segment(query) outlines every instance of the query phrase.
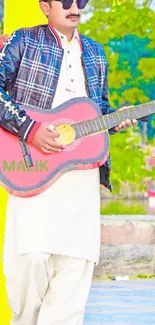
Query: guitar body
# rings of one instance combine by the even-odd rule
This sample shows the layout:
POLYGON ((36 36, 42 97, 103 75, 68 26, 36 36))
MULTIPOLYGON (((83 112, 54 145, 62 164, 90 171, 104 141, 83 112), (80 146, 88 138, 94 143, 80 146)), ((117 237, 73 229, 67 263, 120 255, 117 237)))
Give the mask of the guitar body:
POLYGON ((20 107, 24 109, 31 118, 41 122, 47 122, 55 126, 61 134, 60 139, 64 144, 68 143, 62 152, 53 154, 46 154, 37 149, 32 145, 28 145, 34 166, 27 169, 25 165, 21 148, 18 138, 0 128, 0 182, 5 189, 11 194, 21 197, 29 197, 37 195, 44 191, 56 181, 63 173, 76 169, 91 169, 99 167, 107 160, 109 153, 109 140, 108 131, 103 132, 75 139, 75 135, 69 127, 64 130, 63 125, 70 125, 95 118, 102 115, 99 108, 90 98, 82 98, 72 99, 54 109, 48 110, 27 109, 27 107, 20 107))

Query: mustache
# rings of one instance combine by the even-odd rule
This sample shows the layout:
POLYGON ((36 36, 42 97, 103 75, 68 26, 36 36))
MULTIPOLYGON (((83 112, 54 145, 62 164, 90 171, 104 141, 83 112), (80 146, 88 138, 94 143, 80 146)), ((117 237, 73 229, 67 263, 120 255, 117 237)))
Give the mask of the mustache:
POLYGON ((70 14, 65 17, 67 18, 74 17, 79 18, 82 16, 79 14, 70 14))

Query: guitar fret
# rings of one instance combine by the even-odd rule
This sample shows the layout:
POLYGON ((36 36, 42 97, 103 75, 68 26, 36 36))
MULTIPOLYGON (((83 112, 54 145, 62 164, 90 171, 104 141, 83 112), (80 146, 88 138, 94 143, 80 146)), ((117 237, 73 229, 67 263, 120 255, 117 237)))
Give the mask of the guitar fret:
POLYGON ((88 122, 86 121, 84 122, 83 123, 83 124, 85 135, 89 135, 89 133, 88 122))
POLYGON ((155 105, 155 101, 153 101, 149 104, 151 104, 150 107, 151 110, 151 114, 155 113, 154 107, 155 105), (153 110, 154 110, 154 111, 153 112, 153 110))
POLYGON ((82 137, 81 128, 79 124, 77 126, 77 132, 80 138, 82 137))
POLYGON ((82 137, 85 136, 85 131, 83 126, 83 122, 81 122, 80 125, 81 133, 82 137))
POLYGON ((98 123, 100 130, 102 130, 106 127, 104 127, 104 122, 103 117, 98 117, 98 123), (102 118, 102 119, 101 120, 101 118, 102 118))
POLYGON ((146 103, 147 106, 149 110, 149 114, 153 113, 152 112, 151 109, 151 105, 150 107, 149 103, 146 103))
POLYGON ((90 130, 90 125, 89 121, 85 121, 84 123, 85 127, 85 132, 86 136, 90 134, 91 128, 90 130))
POLYGON ((94 125, 93 120, 90 120, 89 123, 89 131, 90 129, 89 134, 95 133, 94 132, 94 125))
POLYGON ((95 119, 96 123, 98 132, 100 132, 101 131, 98 118, 95 119))
POLYGON ((127 119, 131 119, 131 113, 130 109, 126 109, 127 113, 127 119))
POLYGON ((89 136, 90 131, 89 133, 89 126, 88 121, 84 121, 83 124, 86 137, 88 134, 89 136))
POLYGON ((94 123, 92 119, 90 122, 90 134, 93 133, 94 133, 94 123))
POLYGON ((119 109, 110 114, 102 115, 92 119, 78 123, 73 124, 73 127, 76 133, 76 138, 81 138, 88 135, 97 133, 104 130, 108 130, 118 125, 123 121, 127 119, 139 119, 145 116, 147 116, 155 113, 155 101, 152 101, 152 102, 134 106, 134 105, 131 106, 125 109, 119 110, 119 109))
POLYGON ((130 119, 130 114, 129 109, 125 109, 124 112, 125 121, 126 119, 130 119))
POLYGON ((120 119, 118 125, 126 119, 124 113, 125 111, 124 110, 120 110, 119 113, 117 111, 117 115, 118 113, 120 115, 120 119), (121 117, 121 115, 122 115, 122 116, 121 117))
POLYGON ((110 116, 108 113, 107 115, 103 116, 103 119, 105 122, 106 129, 109 129, 111 127, 110 116))
POLYGON ((85 127, 85 135, 89 135, 89 134, 93 133, 92 130, 93 132, 92 127, 94 125, 90 125, 92 124, 91 121, 88 120, 88 121, 83 122, 85 127))
POLYGON ((137 109, 138 106, 135 108, 133 105, 130 109, 130 118, 131 120, 136 119, 140 118, 139 117, 139 113, 140 115, 139 109, 142 109, 140 108, 137 109))
POLYGON ((113 127, 114 126, 118 125, 120 122, 121 121, 119 113, 116 111, 116 112, 109 114, 105 116, 106 128, 109 129, 113 127), (109 118, 106 118, 107 117, 109 118))
POLYGON ((148 102, 147 106, 148 108, 150 113, 148 114, 151 114, 151 108, 148 102))
POLYGON ((75 125, 74 129, 76 133, 76 138, 77 138, 81 137, 80 130, 78 126, 76 127, 75 125))
POLYGON ((88 129, 87 128, 86 121, 83 121, 81 124, 83 131, 83 136, 88 135, 88 129))
POLYGON ((79 125, 76 124, 77 128, 77 133, 76 131, 77 137, 77 138, 81 138, 82 136, 81 130, 79 125))
POLYGON ((115 125, 115 114, 111 114, 113 115, 109 115, 109 119, 113 119, 112 120, 115 125))
POLYGON ((90 134, 93 133, 94 127, 93 121, 92 119, 89 123, 90 127, 90 134))
POLYGON ((131 111, 130 118, 131 119, 137 119, 142 116, 141 112, 142 114, 142 110, 139 104, 136 108, 134 107, 133 107, 129 110, 131 111))
POLYGON ((107 130, 108 130, 108 129, 107 121, 104 115, 102 118, 102 129, 107 130))
POLYGON ((121 121, 120 115, 119 114, 117 110, 114 114, 111 115, 114 115, 114 121, 115 125, 119 125, 121 121))
POLYGON ((101 131, 100 130, 97 123, 97 119, 95 117, 95 124, 97 132, 101 131))
POLYGON ((129 112, 130 120, 137 119, 137 114, 136 116, 137 112, 138 111, 136 111, 134 106, 132 106, 129 110, 129 112))
POLYGON ((142 111, 144 112, 144 115, 147 115, 148 113, 146 105, 142 106, 141 104, 142 111))

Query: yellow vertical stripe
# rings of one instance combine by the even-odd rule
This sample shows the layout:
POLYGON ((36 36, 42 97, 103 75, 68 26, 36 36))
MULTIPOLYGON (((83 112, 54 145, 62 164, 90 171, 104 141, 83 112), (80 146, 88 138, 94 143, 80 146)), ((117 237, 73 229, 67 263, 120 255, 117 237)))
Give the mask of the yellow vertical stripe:
POLYGON ((10 323, 11 316, 11 312, 8 304, 8 300, 5 283, 5 278, 3 272, 3 268, 2 259, 4 240, 5 233, 5 229, 6 209, 7 200, 8 196, 6 191, 4 191, 0 186, 0 289, 0 316, 1 324, 5 325, 9 325, 10 323))
POLYGON ((47 19, 43 14, 40 9, 39 4, 39 0, 24 0, 26 1, 20 0, 5 0, 4 3, 5 3, 4 18, 4 33, 9 35, 14 31, 22 27, 30 27, 38 24, 42 24, 47 23, 47 19))
MULTIPOLYGON (((39 0, 4 0, 5 7, 4 14, 4 34, 11 35, 12 32, 22 27, 30 27, 39 24, 47 24, 47 19, 42 13, 39 7, 39 0)), ((8 302, 7 293, 5 285, 5 278, 3 272, 2 256, 4 240, 5 221, 6 217, 6 207, 8 195, 3 189, 0 185, 0 323, 4 325, 10 325, 10 319, 12 318, 12 314, 8 302)))

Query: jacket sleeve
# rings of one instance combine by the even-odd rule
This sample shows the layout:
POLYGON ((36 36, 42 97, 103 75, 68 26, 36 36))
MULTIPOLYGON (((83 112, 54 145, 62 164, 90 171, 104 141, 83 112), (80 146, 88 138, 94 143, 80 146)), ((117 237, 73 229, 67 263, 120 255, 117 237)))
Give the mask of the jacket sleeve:
POLYGON ((13 84, 18 72, 19 67, 22 56, 24 49, 24 42, 22 32, 22 30, 18 30, 13 33, 5 45, 0 52, 0 127, 6 131, 10 133, 23 139, 28 142, 29 137, 31 133, 31 141, 32 139, 32 135, 31 130, 33 133, 39 128, 40 124, 34 120, 29 117, 24 110, 20 110, 20 107, 13 100, 8 94, 7 92, 13 88, 13 84))
MULTIPOLYGON (((108 63, 103 49, 101 45, 98 44, 97 48, 98 48, 97 58, 97 62, 99 69, 99 84, 101 92, 102 100, 102 113, 103 115, 110 114, 116 111, 115 110, 115 109, 111 107, 109 102, 108 81, 108 63)), ((117 133, 117 132, 114 127, 113 129, 109 129, 109 134, 113 134, 117 133)))
MULTIPOLYGON (((103 115, 110 114, 116 111, 115 109, 110 106, 108 94, 108 67, 106 63, 105 68, 105 75, 103 87, 101 90, 102 92, 102 113, 103 115)), ((114 129, 116 128, 113 128, 109 129, 109 134, 114 134, 118 132, 114 129)))

